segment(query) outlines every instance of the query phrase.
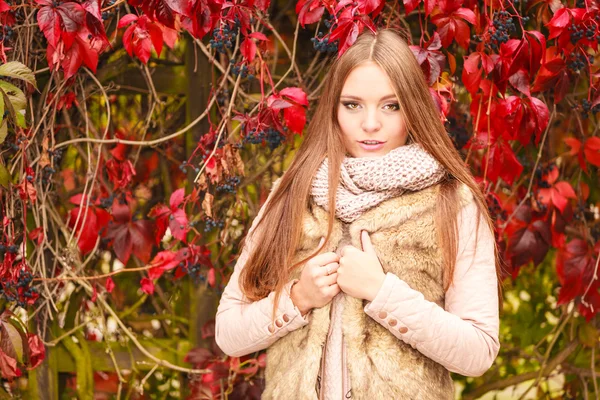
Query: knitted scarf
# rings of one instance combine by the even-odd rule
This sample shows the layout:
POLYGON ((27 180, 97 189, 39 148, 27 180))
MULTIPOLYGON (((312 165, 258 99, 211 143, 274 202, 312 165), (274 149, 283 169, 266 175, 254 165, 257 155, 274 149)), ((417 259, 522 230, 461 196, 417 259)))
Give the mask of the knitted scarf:
MULTIPOLYGON (((357 219, 362 213, 387 199, 398 196, 407 191, 418 191, 441 181, 445 174, 443 167, 416 142, 393 149, 383 156, 373 157, 345 157, 341 166, 340 184, 337 189, 336 202, 336 216, 344 222, 349 223, 357 219)), ((316 204, 328 211, 328 158, 326 157, 317 171, 312 183, 311 194, 316 204)))

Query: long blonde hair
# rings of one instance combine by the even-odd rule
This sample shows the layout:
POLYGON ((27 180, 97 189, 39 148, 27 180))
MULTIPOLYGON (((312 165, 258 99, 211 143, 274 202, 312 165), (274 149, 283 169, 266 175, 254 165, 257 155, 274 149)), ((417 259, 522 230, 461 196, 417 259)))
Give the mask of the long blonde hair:
MULTIPOLYGON (((302 233, 302 217, 308 205, 311 183, 318 168, 327 155, 329 159, 329 213, 326 243, 330 237, 335 216, 335 197, 340 175, 340 168, 345 155, 345 150, 337 114, 339 100, 345 80, 353 69, 367 60, 375 63, 388 75, 398 97, 401 112, 409 134, 409 141, 419 142, 448 172, 447 179, 442 181, 436 208, 436 220, 439 244, 442 248, 446 280, 446 290, 451 283, 457 254, 459 198, 457 190, 459 182, 466 184, 471 190, 478 208, 488 227, 493 233, 493 225, 484 196, 446 131, 419 64, 404 39, 391 29, 381 29, 375 34, 366 29, 345 53, 333 62, 313 117, 308 126, 304 139, 287 171, 283 175, 265 206, 263 216, 254 229, 258 246, 254 246, 240 276, 240 287, 249 300, 254 301, 264 298, 272 291, 276 291, 273 312, 274 321, 278 302, 284 286, 295 269, 318 254, 319 248, 310 256, 293 264, 292 260, 302 233)), ((496 267, 499 278, 498 252, 495 248, 496 267)))

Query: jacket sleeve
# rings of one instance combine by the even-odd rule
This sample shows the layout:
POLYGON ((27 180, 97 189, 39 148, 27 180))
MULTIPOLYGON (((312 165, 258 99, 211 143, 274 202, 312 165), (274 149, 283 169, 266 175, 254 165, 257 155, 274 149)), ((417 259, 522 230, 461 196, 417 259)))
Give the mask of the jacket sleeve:
POLYGON ((453 281, 445 296, 445 309, 432 302, 425 300, 421 292, 413 289, 396 275, 388 272, 381 288, 374 299, 365 306, 364 311, 371 317, 388 329, 398 338, 445 367, 450 371, 467 376, 480 376, 490 368, 499 351, 499 318, 497 280, 494 256, 494 238, 492 233, 485 225, 485 220, 481 218, 479 227, 476 226, 477 208, 474 202, 462 208, 458 218, 458 249, 453 281), (479 231, 477 241, 475 233, 477 227, 479 231))
POLYGON ((247 240, 237 261, 229 281, 225 288, 219 303, 215 319, 215 340, 220 349, 226 354, 233 357, 237 357, 248 354, 267 348, 278 339, 292 331, 308 324, 311 311, 302 317, 300 310, 293 303, 290 297, 291 286, 298 280, 292 280, 286 284, 280 297, 274 326, 271 321, 275 291, 271 292, 268 296, 260 300, 252 302, 247 300, 243 294, 239 285, 239 279, 240 273, 246 262, 253 246, 252 233, 261 217, 265 207, 263 206, 253 222, 248 234, 247 240))

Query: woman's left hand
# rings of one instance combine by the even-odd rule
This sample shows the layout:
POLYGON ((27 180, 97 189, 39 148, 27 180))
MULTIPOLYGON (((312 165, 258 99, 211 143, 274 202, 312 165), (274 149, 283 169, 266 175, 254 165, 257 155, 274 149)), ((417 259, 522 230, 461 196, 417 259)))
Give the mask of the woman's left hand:
POLYGON ((372 301, 381 287, 385 278, 385 274, 370 239, 368 232, 363 230, 361 233, 361 240, 362 250, 350 245, 342 247, 340 254, 339 267, 337 270, 337 283, 342 291, 351 296, 357 298, 372 301))

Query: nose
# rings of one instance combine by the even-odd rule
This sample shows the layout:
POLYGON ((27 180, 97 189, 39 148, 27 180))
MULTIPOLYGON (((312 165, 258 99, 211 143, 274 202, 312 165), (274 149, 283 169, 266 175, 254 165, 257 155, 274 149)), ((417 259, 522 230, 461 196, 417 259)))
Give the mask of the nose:
POLYGON ((365 116, 362 122, 361 127, 364 131, 369 133, 378 131, 381 127, 381 124, 378 118, 377 111, 376 109, 367 109, 365 112, 365 116))

